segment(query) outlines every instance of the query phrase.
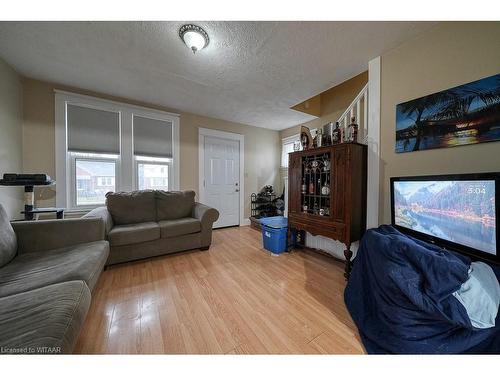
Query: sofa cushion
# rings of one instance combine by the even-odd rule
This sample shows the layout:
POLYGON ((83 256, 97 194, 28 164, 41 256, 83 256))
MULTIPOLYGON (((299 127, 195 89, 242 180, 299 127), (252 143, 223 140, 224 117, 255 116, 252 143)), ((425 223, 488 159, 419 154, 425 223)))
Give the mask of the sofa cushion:
POLYGON ((156 204, 157 214, 156 212, 157 221, 166 220, 171 220, 188 217, 191 217, 192 210, 195 202, 194 203, 195 191, 186 191, 182 192, 176 191, 172 192, 162 191, 156 191, 156 204))
POLYGON ((160 238, 160 228, 157 222, 143 222, 145 223, 122 225, 115 226, 110 232, 108 236, 111 246, 117 246, 152 241, 160 238))
POLYGON ((178 237, 184 235, 193 233, 197 233, 201 231, 201 223, 198 219, 190 218, 182 218, 175 220, 168 220, 160 221, 159 225, 161 229, 161 237, 164 238, 178 237))
POLYGON ((56 284, 6 297, 0 298, 0 346, 5 354, 31 353, 36 354, 44 354, 71 353, 75 344, 89 308, 91 298, 89 289, 82 280, 56 284))
POLYGON ((156 220, 156 211, 155 192, 152 190, 140 190, 142 191, 124 192, 117 193, 109 192, 106 195, 106 204, 115 225, 121 225, 147 222, 156 220))
POLYGON ((107 236, 112 228, 113 228, 114 224, 112 217, 107 208, 107 207, 103 206, 102 207, 98 207, 85 214, 82 218, 99 218, 103 220, 105 227, 105 235, 107 236))
POLYGON ((0 267, 8 263, 13 259, 16 254, 17 250, 17 239, 14 231, 10 223, 6 212, 0 204, 0 267))
POLYGON ((0 297, 6 296, 27 291, 57 283, 75 280, 83 280, 92 291, 109 255, 109 245, 107 241, 96 241, 88 243, 71 246, 54 250, 38 251, 19 255, 6 265, 0 269, 0 297))

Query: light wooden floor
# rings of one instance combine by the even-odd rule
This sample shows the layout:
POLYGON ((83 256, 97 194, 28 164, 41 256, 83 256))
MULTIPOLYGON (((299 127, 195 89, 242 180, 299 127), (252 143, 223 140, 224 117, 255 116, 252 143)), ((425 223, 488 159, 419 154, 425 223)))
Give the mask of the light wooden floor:
POLYGON ((209 251, 192 251, 111 267, 103 273, 94 292, 92 304, 86 321, 75 349, 75 353, 227 353, 231 354, 248 353, 364 353, 358 334, 343 302, 344 279, 342 263, 311 251, 296 251, 275 257, 262 249, 260 233, 248 227, 214 230, 213 243, 209 251))

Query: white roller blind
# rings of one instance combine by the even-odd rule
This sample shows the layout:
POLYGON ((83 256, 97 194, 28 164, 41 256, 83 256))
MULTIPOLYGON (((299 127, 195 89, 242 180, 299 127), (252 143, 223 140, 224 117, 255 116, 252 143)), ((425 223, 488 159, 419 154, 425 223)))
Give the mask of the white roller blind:
POLYGON ((168 158, 172 158, 172 133, 173 127, 172 122, 163 120, 152 119, 134 115, 133 120, 134 153, 137 156, 146 156, 168 158))
POLYGON ((67 106, 67 123, 68 145, 68 150, 75 152, 85 152, 120 154, 119 137, 119 128, 120 124, 119 113, 115 112, 101 110, 69 104, 67 106))

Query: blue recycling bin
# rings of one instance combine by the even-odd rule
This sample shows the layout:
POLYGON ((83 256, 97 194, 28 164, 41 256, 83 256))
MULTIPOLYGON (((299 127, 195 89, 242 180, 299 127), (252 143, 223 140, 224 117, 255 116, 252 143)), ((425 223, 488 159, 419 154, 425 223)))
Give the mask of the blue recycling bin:
POLYGON ((263 240, 263 244, 264 248, 270 251, 275 254, 279 254, 284 252, 287 248, 287 241, 288 221, 286 217, 278 216, 273 217, 263 218, 260 220, 262 231, 263 240))

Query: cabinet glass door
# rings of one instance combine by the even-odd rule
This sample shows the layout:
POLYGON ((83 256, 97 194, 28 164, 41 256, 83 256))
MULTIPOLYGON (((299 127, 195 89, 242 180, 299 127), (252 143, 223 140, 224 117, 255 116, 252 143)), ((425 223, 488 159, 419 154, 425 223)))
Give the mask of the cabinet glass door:
POLYGON ((301 157, 301 212, 313 215, 329 217, 332 215, 331 194, 331 171, 332 165, 330 152, 325 152, 301 157))

